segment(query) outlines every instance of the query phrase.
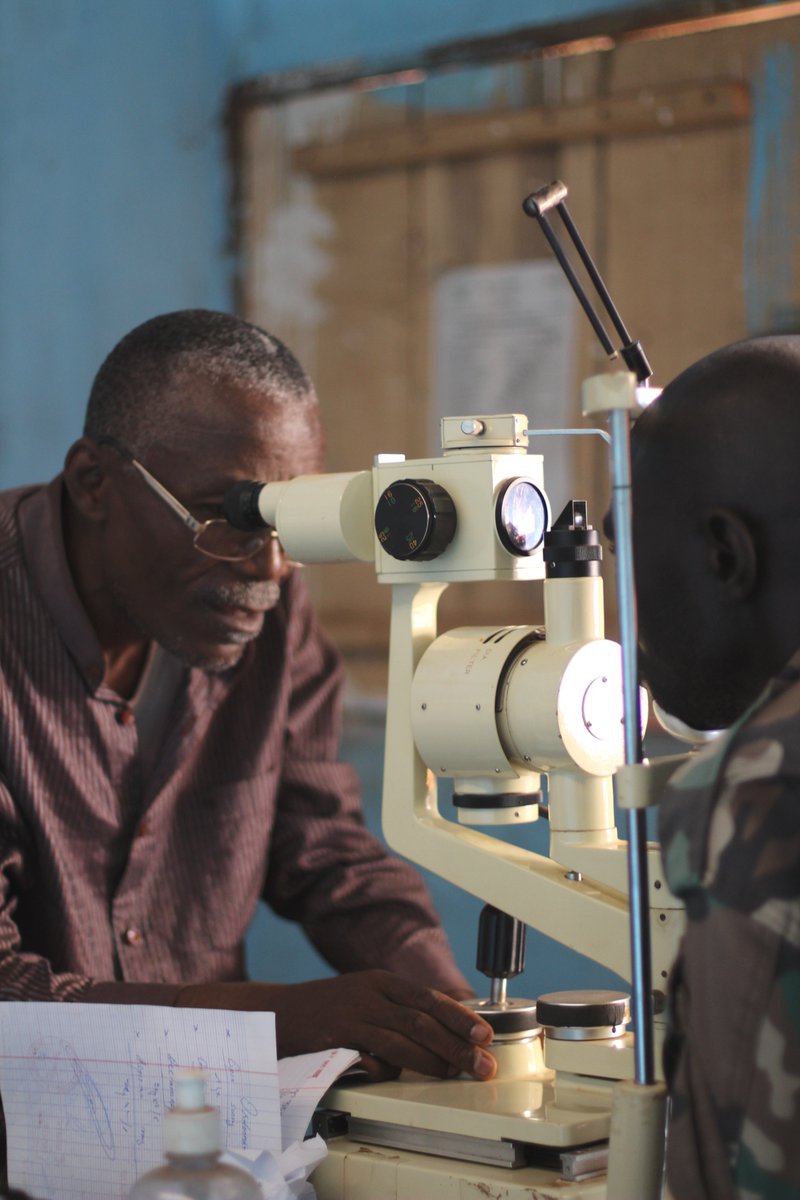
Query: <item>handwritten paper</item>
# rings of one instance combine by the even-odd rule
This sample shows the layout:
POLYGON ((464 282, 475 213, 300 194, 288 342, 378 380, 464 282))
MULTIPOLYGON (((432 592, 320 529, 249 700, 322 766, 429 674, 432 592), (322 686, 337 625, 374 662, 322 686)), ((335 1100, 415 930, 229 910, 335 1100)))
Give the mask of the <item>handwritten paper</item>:
POLYGON ((10 1184, 41 1200, 123 1200, 137 1177, 163 1162, 163 1121, 165 1112, 174 1105, 174 1072, 183 1067, 200 1067, 207 1072, 207 1102, 220 1110, 222 1149, 231 1151, 268 1150, 279 1155, 282 1147, 274 1014, 132 1006, 8 1002, 0 1006, 0 1086, 7 1129, 10 1184))
POLYGON ((278 1062, 283 1150, 287 1149, 293 1142, 302 1140, 310 1122, 313 1112, 323 1095, 339 1076, 359 1060, 358 1051, 338 1048, 322 1052, 284 1058, 278 1062))

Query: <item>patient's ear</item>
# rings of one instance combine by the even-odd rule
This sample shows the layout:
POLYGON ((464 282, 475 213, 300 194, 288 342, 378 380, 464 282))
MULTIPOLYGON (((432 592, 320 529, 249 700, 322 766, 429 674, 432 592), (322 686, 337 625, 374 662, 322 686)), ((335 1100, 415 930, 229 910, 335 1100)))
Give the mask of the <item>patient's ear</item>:
POLYGON ((728 603, 736 603, 747 599, 753 592, 757 582, 759 565, 758 554, 754 536, 747 522, 734 511, 725 507, 710 509, 703 520, 703 532, 708 564, 722 601, 728 603))
POLYGON ((103 520, 106 515, 110 481, 106 465, 106 456, 101 448, 92 440, 84 437, 75 442, 67 453, 64 469, 64 480, 71 503, 81 516, 88 520, 96 521, 103 520))

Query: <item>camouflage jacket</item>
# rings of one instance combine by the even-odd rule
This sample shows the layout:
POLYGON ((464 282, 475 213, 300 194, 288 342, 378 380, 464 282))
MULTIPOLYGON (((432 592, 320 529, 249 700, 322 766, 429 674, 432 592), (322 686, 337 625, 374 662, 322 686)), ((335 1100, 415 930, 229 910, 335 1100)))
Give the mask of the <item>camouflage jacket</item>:
POLYGON ((755 706, 723 737, 705 748, 673 777, 660 811, 662 851, 669 885, 687 906, 687 930, 671 979, 672 1030, 666 1049, 666 1069, 672 1100, 667 1153, 667 1196, 674 1200, 798 1200, 800 1196, 800 652, 773 681, 755 706))

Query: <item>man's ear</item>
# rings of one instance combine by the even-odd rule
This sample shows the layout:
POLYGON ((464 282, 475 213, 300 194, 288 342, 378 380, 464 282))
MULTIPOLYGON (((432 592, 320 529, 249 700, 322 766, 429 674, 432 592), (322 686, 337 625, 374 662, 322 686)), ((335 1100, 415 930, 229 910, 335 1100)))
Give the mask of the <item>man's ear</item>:
POLYGON ((64 474, 65 483, 70 500, 75 509, 87 520, 100 521, 106 517, 109 486, 109 479, 102 451, 93 440, 84 437, 75 442, 70 448, 65 459, 64 474))
POLYGON ((747 522, 734 511, 724 506, 707 511, 703 521, 703 532, 708 564, 724 602, 735 603, 745 600, 753 593, 758 579, 759 563, 755 539, 747 522))

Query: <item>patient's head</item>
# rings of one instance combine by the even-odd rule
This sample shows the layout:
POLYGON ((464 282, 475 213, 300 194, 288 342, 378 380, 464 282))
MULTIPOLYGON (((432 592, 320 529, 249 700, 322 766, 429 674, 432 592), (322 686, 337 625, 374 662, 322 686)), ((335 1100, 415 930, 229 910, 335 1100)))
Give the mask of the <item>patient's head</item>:
POLYGON ((727 726, 755 699, 766 682, 800 646, 800 336, 776 336, 749 340, 720 349, 681 373, 638 420, 633 430, 634 544, 642 674, 661 707, 698 729, 727 726))

